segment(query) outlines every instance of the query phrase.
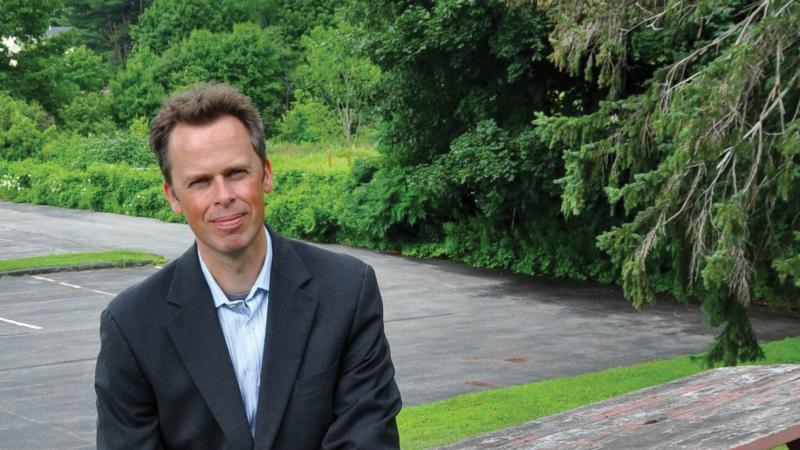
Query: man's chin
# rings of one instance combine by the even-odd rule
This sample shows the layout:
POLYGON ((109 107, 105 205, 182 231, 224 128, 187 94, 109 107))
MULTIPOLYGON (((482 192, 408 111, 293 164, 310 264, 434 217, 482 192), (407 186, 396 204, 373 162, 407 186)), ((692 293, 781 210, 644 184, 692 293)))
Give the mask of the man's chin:
POLYGON ((255 246, 258 241, 257 237, 249 237, 241 233, 237 233, 234 235, 229 235, 218 241, 214 247, 215 251, 229 257, 234 258, 246 254, 249 249, 255 246))

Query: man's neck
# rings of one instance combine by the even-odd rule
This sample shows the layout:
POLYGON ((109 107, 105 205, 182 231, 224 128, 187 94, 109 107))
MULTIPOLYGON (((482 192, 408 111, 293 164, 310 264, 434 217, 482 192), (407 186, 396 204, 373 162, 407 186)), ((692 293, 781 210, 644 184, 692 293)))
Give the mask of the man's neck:
POLYGON ((265 232, 263 228, 255 242, 239 254, 233 256, 220 254, 204 246, 198 242, 199 251, 208 270, 222 290, 227 294, 239 294, 249 292, 256 280, 265 260, 267 243, 265 232))

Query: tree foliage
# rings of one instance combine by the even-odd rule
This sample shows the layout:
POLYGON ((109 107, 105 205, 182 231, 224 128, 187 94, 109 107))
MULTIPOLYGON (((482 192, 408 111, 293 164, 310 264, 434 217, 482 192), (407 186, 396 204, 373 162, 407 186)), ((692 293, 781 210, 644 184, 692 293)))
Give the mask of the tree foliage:
POLYGON ((123 125, 127 125, 134 119, 138 117, 154 117, 161 100, 165 94, 164 87, 156 81, 156 72, 153 64, 156 60, 156 56, 147 47, 136 50, 127 60, 124 69, 119 71, 110 83, 113 98, 112 105, 112 111, 116 122, 123 125))
POLYGON ((131 49, 130 26, 137 23, 138 17, 150 4, 152 0, 66 0, 67 14, 70 23, 81 31, 82 40, 92 49, 103 54, 107 54, 116 61, 122 61, 127 57, 131 49))
POLYGON ((26 45, 15 57, 17 61, 16 65, 0 72, 0 79, 11 94, 29 101, 35 101, 54 117, 58 117, 60 109, 71 103, 76 96, 91 91, 96 91, 105 86, 108 80, 109 73, 102 59, 92 51, 84 47, 71 47, 72 41, 71 35, 61 35, 56 37, 46 38, 26 45))
POLYGON ((322 103, 309 98, 304 98, 295 102, 290 109, 283 116, 277 126, 279 139, 290 142, 310 142, 315 143, 329 141, 338 135, 339 127, 335 113, 322 103))
MULTIPOLYGON (((15 38, 20 44, 26 44, 42 36, 50 24, 50 16, 61 4, 61 0, 0 0, 0 37, 15 38)), ((0 50, 6 51, 2 47, 0 50)))
POLYGON ((99 134, 110 133, 114 131, 115 125, 112 119, 111 102, 110 96, 99 92, 90 92, 90 93, 76 97, 71 104, 65 107, 61 113, 61 119, 65 129, 74 131, 82 135, 99 134))
POLYGON ((275 20, 269 24, 279 27, 286 37, 287 43, 293 47, 297 45, 302 35, 316 26, 329 26, 333 24, 336 7, 345 8, 354 2, 350 0, 345 2, 332 0, 271 0, 265 3, 271 4, 270 9, 275 16, 275 20))
POLYGON ((531 123, 534 111, 572 111, 574 100, 591 96, 583 82, 566 79, 546 58, 551 49, 547 40, 549 25, 543 13, 532 9, 511 7, 500 2, 443 0, 435 2, 382 2, 375 6, 370 24, 375 59, 385 74, 381 88, 381 108, 386 124, 380 149, 386 155, 382 167, 355 189, 352 209, 358 229, 373 241, 402 246, 405 253, 424 255, 448 255, 480 266, 512 268, 518 272, 610 280, 614 277, 601 253, 591 244, 596 231, 608 219, 604 216, 578 222, 561 218, 559 190, 552 180, 563 175, 559 152, 541 144, 531 123))
POLYGON ((595 111, 578 117, 540 117, 537 122, 555 145, 566 145, 562 208, 565 214, 585 214, 589 193, 604 194, 614 211, 622 211, 624 222, 599 236, 598 242, 620 267, 626 293, 638 307, 655 299, 654 280, 668 274, 673 281, 671 290, 681 298, 699 298, 712 326, 722 327, 708 355, 710 361, 730 364, 762 356, 745 310, 754 301, 797 306, 800 292, 791 280, 795 273, 791 268, 798 252, 793 232, 800 227, 800 170, 800 127, 799 48, 800 5, 790 1, 770 0, 747 2, 721 1, 650 1, 634 5, 612 2, 549 1, 541 3, 556 23, 550 39, 554 46, 553 61, 573 73, 600 69, 599 85, 609 87, 609 99, 595 111), (624 83, 632 59, 631 49, 640 34, 651 35, 656 31, 685 51, 668 55, 666 62, 653 71, 650 80, 640 86, 624 83))
POLYGON ((350 145, 361 127, 370 119, 373 112, 374 98, 380 78, 380 71, 364 54, 363 49, 365 40, 363 31, 356 27, 345 22, 339 22, 335 28, 315 27, 301 38, 304 61, 296 70, 295 77, 298 87, 311 96, 324 104, 337 115, 341 131, 347 145, 350 145))
POLYGON ((185 39, 171 46, 160 55, 155 54, 147 47, 138 48, 128 60, 125 69, 119 72, 111 84, 114 95, 114 109, 118 122, 126 124, 135 117, 152 117, 165 93, 171 93, 198 83, 216 81, 229 83, 248 95, 261 112, 268 133, 273 133, 277 123, 288 103, 285 88, 286 79, 291 68, 288 62, 287 52, 277 30, 273 28, 262 28, 256 24, 242 23, 234 25, 232 31, 215 33, 207 30, 195 30, 185 39))
POLYGON ((147 46, 156 53, 161 53, 172 45, 188 37, 194 29, 203 29, 213 32, 229 32, 235 23, 246 22, 255 20, 248 5, 236 0, 213 1, 209 0, 156 0, 139 17, 139 24, 131 27, 131 36, 136 46, 147 46))
POLYGON ((289 104, 284 87, 290 70, 287 51, 277 29, 271 28, 262 28, 254 23, 235 24, 231 32, 213 33, 206 30, 196 30, 185 40, 164 52, 156 63, 156 79, 170 92, 199 82, 222 81, 233 85, 249 96, 260 111, 268 134, 274 133, 275 125, 289 104))
POLYGON ((449 150, 451 141, 479 122, 491 118, 501 127, 529 126, 532 110, 550 110, 560 103, 550 94, 569 89, 569 85, 546 60, 550 47, 547 41, 548 25, 543 15, 533 11, 510 8, 498 2, 444 0, 435 2, 406 2, 402 7, 387 1, 381 3, 373 23, 374 37, 373 50, 376 62, 387 74, 382 86, 383 108, 389 127, 384 147, 391 158, 401 165, 424 163, 449 150))
POLYGON ((17 160, 29 157, 39 151, 45 139, 45 131, 50 123, 45 112, 37 104, 28 104, 21 100, 15 99, 8 95, 0 92, 0 160, 17 160))

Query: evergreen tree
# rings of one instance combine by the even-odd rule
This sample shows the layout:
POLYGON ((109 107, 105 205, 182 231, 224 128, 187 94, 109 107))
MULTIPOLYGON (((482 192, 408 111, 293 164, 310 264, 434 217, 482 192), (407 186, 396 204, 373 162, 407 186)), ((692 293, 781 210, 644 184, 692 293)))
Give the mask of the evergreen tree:
POLYGON ((115 61, 121 62, 127 57, 131 49, 130 26, 137 23, 138 17, 150 4, 152 0, 65 0, 67 15, 70 24, 80 30, 82 41, 95 51, 108 56, 115 61))
POLYGON ((637 307, 655 300, 656 291, 667 289, 682 299, 699 299, 711 325, 723 327, 708 354, 709 361, 733 364, 762 357, 746 311, 754 301, 789 306, 800 306, 796 264, 799 244, 794 238, 800 225, 800 132, 800 51, 797 30, 800 25, 800 5, 790 1, 649 1, 640 3, 555 1, 540 2, 555 24, 551 36, 556 64, 574 74, 583 73, 608 89, 608 100, 587 115, 538 117, 537 123, 545 140, 565 151, 566 175, 560 180, 563 190, 562 211, 567 215, 585 214, 593 199, 602 194, 625 221, 599 236, 599 245, 610 254, 622 273, 624 290, 637 307), (639 85, 630 81, 631 70, 637 66, 651 67, 649 80, 639 85))

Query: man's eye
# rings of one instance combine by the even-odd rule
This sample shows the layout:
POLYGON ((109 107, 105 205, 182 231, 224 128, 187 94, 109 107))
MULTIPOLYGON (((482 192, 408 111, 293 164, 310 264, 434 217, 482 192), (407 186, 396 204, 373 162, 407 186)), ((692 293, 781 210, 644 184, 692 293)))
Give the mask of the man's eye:
POLYGON ((200 186, 206 183, 208 181, 204 179, 197 179, 199 180, 194 180, 189 183, 189 187, 193 187, 200 186))

